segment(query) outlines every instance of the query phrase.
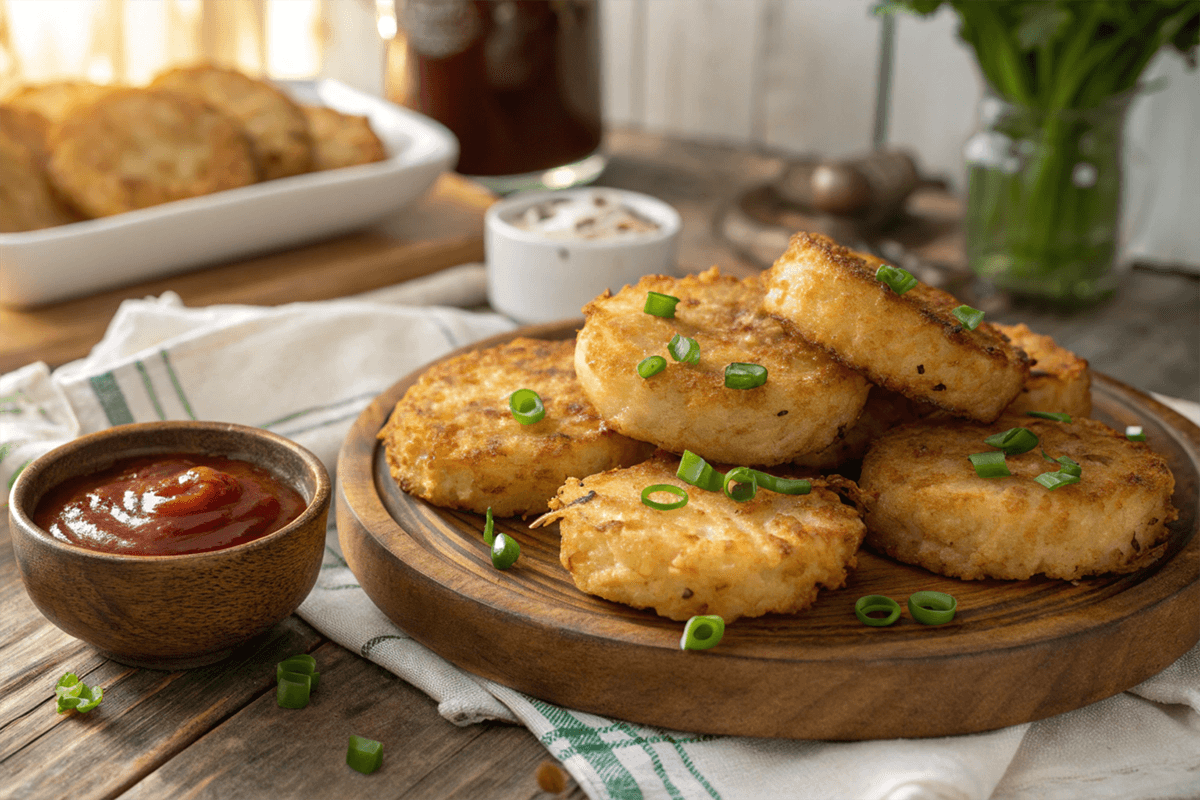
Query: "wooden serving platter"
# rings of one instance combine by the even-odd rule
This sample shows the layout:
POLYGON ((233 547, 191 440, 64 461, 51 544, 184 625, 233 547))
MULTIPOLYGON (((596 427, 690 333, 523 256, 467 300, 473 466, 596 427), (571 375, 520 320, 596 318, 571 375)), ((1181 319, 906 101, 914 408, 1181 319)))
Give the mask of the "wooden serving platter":
MULTIPOLYGON (((482 539, 483 517, 440 509, 402 493, 390 477, 375 435, 417 374, 399 381, 362 413, 342 446, 336 512, 342 548, 354 574, 376 605, 411 636, 458 666, 531 695, 570 708, 696 733, 841 740, 940 736, 988 730, 1047 717, 1114 695, 1161 671, 1200 640, 1200 537, 1196 536, 1200 485, 1200 428, 1150 397, 1101 374, 1094 377, 1095 416, 1115 427, 1142 424, 1150 445, 1167 459, 1176 479, 1175 504, 1180 510, 1165 557, 1139 573, 1077 581, 958 581, 863 551, 846 587, 822 593, 814 607, 803 614, 741 619, 729 626, 718 648, 689 653, 678 649, 682 623, 582 594, 560 564, 557 525, 532 530, 519 518, 497 520, 497 529, 516 537, 522 548, 519 563, 505 572, 494 569, 482 539), (853 614, 854 600, 865 594, 886 594, 904 606, 908 595, 923 588, 948 592, 958 599, 959 611, 953 623, 929 628, 913 621, 906 610, 892 627, 864 627, 853 614)), ((519 334, 552 339, 572 337, 577 322, 523 329, 519 334)), ((473 345, 486 348, 518 334, 512 333, 473 345)))

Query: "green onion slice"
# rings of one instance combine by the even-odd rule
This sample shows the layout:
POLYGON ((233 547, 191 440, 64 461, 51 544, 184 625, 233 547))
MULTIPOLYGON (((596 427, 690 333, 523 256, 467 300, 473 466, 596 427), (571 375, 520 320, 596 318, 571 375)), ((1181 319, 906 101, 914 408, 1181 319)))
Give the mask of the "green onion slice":
POLYGON ((311 690, 315 690, 319 682, 320 673, 316 671, 316 660, 310 654, 297 654, 277 663, 277 682, 286 674, 308 676, 311 690))
POLYGON ((656 316, 666 318, 673 318, 675 315, 675 309, 680 300, 676 297, 661 293, 649 291, 644 306, 644 312, 656 316))
POLYGON ((654 355, 646 358, 639 362, 636 369, 638 373, 643 379, 647 379, 663 371, 667 365, 667 360, 663 357, 658 355, 654 355))
POLYGON ((710 465, 703 458, 690 451, 684 450, 677 473, 677 477, 690 485, 712 492, 722 491, 725 476, 710 465))
POLYGON ((669 484, 656 484, 645 487, 641 493, 641 499, 644 504, 651 508, 664 511, 677 509, 686 505, 689 497, 685 489, 669 484), (671 494, 679 499, 675 501, 665 503, 652 500, 651 496, 659 491, 671 494))
POLYGON ((77 675, 73 673, 66 673, 57 682, 55 688, 57 711, 60 714, 72 709, 80 713, 87 713, 99 705, 103 698, 103 689, 99 686, 89 686, 80 681, 77 675))
POLYGON ((494 526, 494 521, 492 507, 489 506, 486 510, 485 519, 485 524, 482 535, 484 541, 489 547, 493 545, 495 537, 494 526))
POLYGON ((1081 477, 1077 475, 1072 475, 1063 471, 1042 473, 1033 479, 1048 490, 1054 490, 1063 486, 1081 482, 1081 477))
POLYGON ((777 493, 789 495, 805 495, 811 493, 811 482, 806 479, 789 479, 771 475, 757 470, 752 470, 758 487, 777 493))
POLYGON ((992 451, 988 452, 972 454, 968 456, 978 476, 984 478, 992 478, 1012 475, 1005 464, 1005 453, 1001 451, 992 451))
POLYGON ((876 279, 884 283, 898 295, 902 295, 917 285, 918 281, 913 275, 904 269, 885 264, 879 267, 876 273, 876 279))
POLYGON ((736 467, 726 474, 723 483, 723 489, 726 495, 737 502, 746 502, 756 497, 758 486, 756 471, 746 467, 736 467))
POLYGON ((350 734, 346 760, 347 765, 359 772, 365 774, 371 774, 380 768, 382 760, 382 744, 378 741, 350 734))
POLYGON ((1007 455, 1016 455, 1030 451, 1038 445, 1038 436, 1024 427, 1017 427, 985 438, 985 443, 1002 451, 1007 455))
POLYGON ((854 608, 856 617, 865 625, 876 627, 893 625, 899 618, 901 613, 901 607, 896 601, 888 597, 880 595, 866 595, 857 600, 854 608), (878 612, 884 612, 885 616, 881 617, 871 615, 878 612))
POLYGON ((1028 416, 1066 423, 1069 423, 1073 420, 1069 414, 1061 412, 1027 411, 1026 413, 1028 416))
POLYGON ((491 557, 494 568, 505 570, 509 568, 517 561, 520 554, 520 544, 510 536, 502 533, 495 535, 491 548, 491 557))
POLYGON ((725 626, 723 618, 716 615, 698 615, 690 618, 686 624, 680 640, 680 649, 685 650, 698 650, 709 649, 719 644, 723 637, 725 626))
POLYGON ((698 343, 695 339, 687 337, 682 337, 678 334, 674 334, 668 345, 668 350, 674 359, 679 362, 694 364, 698 363, 700 356, 700 348, 698 343))
POLYGON ((282 708, 297 709, 303 708, 309 704, 311 689, 311 680, 309 675, 287 672, 277 678, 277 705, 282 708))
POLYGON ((984 318, 985 312, 966 305, 960 305, 952 310, 952 315, 962 323, 964 327, 970 330, 975 330, 984 318))
POLYGON ((1080 477, 1082 472, 1081 465, 1066 456, 1062 456, 1057 459, 1058 463, 1062 465, 1059 471, 1064 474, 1076 477, 1080 477))
POLYGON ((724 384, 727 388, 743 390, 755 388, 764 385, 767 379, 767 369, 757 364, 735 362, 728 365, 725 370, 724 384))
POLYGON ((926 625, 938 625, 945 624, 953 620, 957 607, 957 600, 952 596, 945 593, 933 591, 919 591, 909 596, 907 603, 910 613, 915 620, 926 625))
POLYGON ((1126 438, 1132 441, 1146 441, 1146 436, 1142 426, 1132 426, 1127 426, 1125 432, 1126 438))
POLYGON ((509 404, 513 416, 523 425, 533 424, 543 419, 546 413, 542 399, 535 391, 528 389, 520 389, 512 393, 509 404))

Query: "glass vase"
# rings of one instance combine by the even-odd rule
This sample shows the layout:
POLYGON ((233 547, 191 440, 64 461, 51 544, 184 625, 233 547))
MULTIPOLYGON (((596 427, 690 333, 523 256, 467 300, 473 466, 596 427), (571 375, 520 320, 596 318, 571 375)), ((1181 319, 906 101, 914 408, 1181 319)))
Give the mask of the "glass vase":
POLYGON ((1095 108, 1048 111, 1012 104, 990 93, 980 103, 980 128, 964 146, 968 174, 968 195, 965 221, 966 251, 971 269, 987 282, 1011 294, 1063 306, 1083 306, 1111 297, 1117 288, 1123 178, 1123 132, 1132 94, 1115 97, 1095 108))

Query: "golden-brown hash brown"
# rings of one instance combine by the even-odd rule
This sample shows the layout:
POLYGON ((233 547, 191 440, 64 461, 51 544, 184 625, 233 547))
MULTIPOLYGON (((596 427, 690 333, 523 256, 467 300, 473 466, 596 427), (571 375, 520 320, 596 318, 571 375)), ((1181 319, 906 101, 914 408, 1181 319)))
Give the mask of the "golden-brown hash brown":
POLYGON ((861 460, 875 440, 891 429, 903 424, 919 420, 935 414, 945 414, 934 406, 907 398, 900 394, 877 386, 871 386, 866 403, 860 416, 846 431, 842 437, 823 450, 799 456, 791 461, 794 465, 813 469, 830 470, 841 467, 849 462, 861 460))
POLYGON ((326 170, 381 161, 387 159, 387 153, 382 142, 372 129, 367 117, 342 113, 334 109, 320 106, 304 106, 303 111, 307 119, 314 142, 314 170, 326 170))
POLYGON ((1091 375, 1088 362, 1056 343, 1051 337, 1034 333, 1024 323, 1015 325, 995 324, 996 328, 1010 339, 1011 343, 1025 352, 1030 357, 1030 372, 1021 391, 1016 398, 1005 410, 1005 414, 1020 414, 1029 411, 1063 412, 1075 417, 1091 417, 1091 375))
POLYGON ((932 403, 955 415, 987 422, 994 420, 1022 389, 1028 368, 1025 356, 989 323, 983 322, 974 330, 969 330, 950 313, 960 303, 948 293, 921 283, 901 296, 875 277, 880 261, 863 257, 819 234, 798 233, 791 238, 788 249, 763 276, 766 292, 763 307, 808 340, 826 349, 843 363, 865 374, 871 382, 917 400, 932 403))
POLYGON ((169 70, 155 77, 151 86, 185 93, 202 99, 240 122, 249 138, 260 179, 267 180, 309 172, 313 163, 313 140, 302 108, 283 92, 268 82, 255 79, 235 70, 203 65, 169 70))
MULTIPOLYGON (((854 502, 857 492, 852 482, 835 476, 812 479, 812 492, 794 497, 760 489, 752 500, 739 504, 721 492, 702 491, 675 478, 679 459, 661 452, 653 459, 634 466, 565 482, 551 503, 551 511, 534 524, 558 521, 561 538, 560 560, 581 591, 638 608, 651 608, 664 617, 683 621, 696 614, 717 614, 727 622, 770 613, 797 613, 812 606, 820 588, 840 588, 856 564, 856 554, 865 532, 859 509, 842 501, 854 502), (671 511, 655 510, 641 503, 641 490, 654 484, 669 484, 688 491, 687 505, 671 511)), ((660 499, 668 502, 676 498, 665 494, 660 499)))
POLYGON ((583 308, 587 320, 577 339, 576 370, 585 393, 608 423, 624 434, 679 454, 689 449, 711 462, 772 466, 830 445, 858 416, 868 395, 868 382, 820 350, 788 332, 781 324, 758 311, 763 291, 756 277, 742 279, 723 275, 715 268, 682 278, 651 275, 613 295, 606 292, 583 308), (725 387, 725 367, 735 362, 759 364, 767 370, 766 384, 750 390, 725 387), (701 352, 697 365, 674 360, 667 349, 673 334, 696 339, 701 352), (650 290, 680 298, 673 318, 662 318, 643 311, 650 290), (666 358, 666 369, 646 380, 639 375, 636 365, 654 354, 666 358))
POLYGON ((37 230, 78 220, 78 216, 60 200, 49 182, 42 166, 32 153, 0 126, 0 233, 5 233, 37 230))
POLYGON ((255 173, 247 140, 235 121, 195 98, 159 90, 128 89, 112 92, 76 112, 54 130, 50 145, 51 155, 48 170, 55 185, 75 205, 91 216, 105 216, 254 183, 255 173))
POLYGON ((97 100, 118 87, 91 83, 79 80, 62 80, 23 86, 4 99, 4 104, 33 111, 39 114, 52 124, 60 123, 79 108, 97 100))
POLYGON ((519 338, 498 346, 466 354, 432 365, 405 394, 378 435, 385 445, 390 472, 403 490, 438 506, 484 513, 490 506, 497 517, 542 512, 563 481, 572 475, 589 474, 637 462, 651 456, 653 447, 624 437, 607 427, 580 390, 573 368, 574 341, 548 341, 519 338), (538 392, 547 411, 542 421, 525 426, 514 418, 509 407, 510 394, 523 387, 538 392))
POLYGON ((1175 481, 1164 459, 1139 442, 1134 442, 1097 421, 1079 417, 1070 423, 1006 415, 990 426, 963 421, 921 422, 903 426, 878 439, 865 457, 859 482, 867 508, 867 545, 900 561, 960 579, 1027 579, 1035 575, 1071 580, 1090 575, 1131 572, 1149 564, 1163 552, 1176 511, 1171 500, 1175 481), (993 450, 983 439, 1013 427, 1026 427, 1040 440, 1032 451, 1005 457, 1011 477, 979 478, 967 456, 993 450), (1043 450, 1052 458, 1068 457, 1081 465, 1081 481, 1049 491, 1033 479, 1040 474, 1057 471, 1060 465, 1046 461, 1043 450))
POLYGON ((49 121, 38 112, 16 106, 11 106, 0 103, 0 131, 17 142, 32 155, 39 164, 44 165, 48 159, 47 145, 50 126, 49 121))

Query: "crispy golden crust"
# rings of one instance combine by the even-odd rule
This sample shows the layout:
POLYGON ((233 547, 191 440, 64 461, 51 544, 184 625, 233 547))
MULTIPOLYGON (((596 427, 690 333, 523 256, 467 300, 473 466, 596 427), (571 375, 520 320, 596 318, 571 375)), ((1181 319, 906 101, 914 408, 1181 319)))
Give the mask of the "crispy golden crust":
POLYGON ((6 105, 24 109, 38 113, 53 125, 64 120, 78 108, 96 101, 117 87, 95 84, 84 81, 70 80, 62 80, 20 87, 3 101, 6 105))
POLYGON ((367 117, 345 114, 330 108, 315 106, 304 106, 303 111, 307 119, 314 141, 314 170, 325 170, 381 161, 387 159, 387 153, 381 141, 371 128, 367 117))
POLYGON ((49 121, 38 112, 24 108, 0 104, 0 131, 17 142, 38 161, 36 162, 44 166, 48 158, 47 144, 50 126, 49 121))
POLYGON ((1010 339, 1011 343, 1025 352, 1030 358, 1031 369, 1020 394, 1005 410, 1005 414, 1022 414, 1028 411, 1064 412, 1076 417, 1090 417, 1092 404, 1090 391, 1091 377, 1088 362, 1060 346, 1049 336, 1036 334, 1024 324, 1011 325, 995 324, 996 328, 1010 339))
POLYGON ((943 291, 921 284, 900 296, 874 277, 880 261, 866 259, 819 234, 799 233, 793 236, 788 249, 764 275, 764 310, 782 320, 808 340, 823 347, 847 365, 865 374, 872 382, 917 400, 933 403, 953 414, 987 422, 994 420, 1019 393, 1028 371, 1026 357, 990 324, 983 322, 973 331, 965 329, 950 311, 961 303, 943 291))
POLYGON ((944 413, 929 404, 913 400, 878 386, 871 386, 866 403, 860 416, 842 437, 823 450, 799 456, 791 461, 798 466, 824 470, 836 469, 849 462, 862 459, 873 442, 888 431, 900 425, 944 413))
POLYGON ((238 71, 211 66, 196 66, 169 70, 159 75, 152 81, 152 86, 190 94, 201 99, 239 121, 250 139, 255 162, 262 180, 266 180, 304 173, 313 167, 313 143, 306 118, 300 106, 269 82, 254 79, 238 71))
POLYGON ((1164 460, 1142 443, 1133 442, 1099 422, 1082 418, 1066 423, 1006 415, 990 426, 960 421, 906 424, 876 441, 864 460, 860 482, 867 507, 868 545, 895 558, 948 576, 966 579, 1026 579, 1038 574, 1070 580, 1089 575, 1130 572, 1146 566, 1162 554, 1168 534, 1167 524, 1178 517, 1171 501, 1174 479, 1164 460), (978 478, 967 456, 993 449, 982 441, 989 435, 1019 426, 1028 428, 1040 438, 1037 449, 1005 459, 1012 477, 978 478), (1082 466, 1081 482, 1050 491, 1032 480, 1059 467, 1044 460, 1042 448, 1052 457, 1068 456, 1082 466))
POLYGON ((4 233, 36 230, 79 220, 78 216, 57 197, 35 155, 27 150, 22 143, 9 135, 0 120, 0 232, 4 233))
POLYGON ((703 273, 682 278, 647 276, 613 296, 606 292, 583 309, 587 319, 579 337, 575 367, 586 395, 617 431, 677 453, 688 449, 711 461, 751 465, 774 465, 828 445, 859 416, 869 388, 865 380, 821 351, 786 331, 781 324, 759 312, 762 289, 756 278, 723 277, 715 267, 703 273), (756 389, 740 390, 724 387, 725 368, 732 362, 751 362, 767 368, 767 382, 756 389), (695 365, 674 361, 666 347, 675 333, 698 340, 701 360, 695 365), (649 290, 681 298, 673 318, 663 319, 642 311, 649 290), (667 369, 648 379, 638 376, 637 363, 654 354, 667 358, 667 369))
POLYGON ((238 125, 224 114, 191 97, 157 90, 129 89, 107 93, 103 98, 77 111, 52 132, 49 174, 56 187, 75 205, 92 216, 105 216, 254 183, 255 174, 248 144, 238 125))
POLYGON ((843 502, 843 495, 853 503, 858 495, 853 483, 838 477, 812 479, 813 489, 809 495, 791 496, 760 490, 753 500, 738 504, 721 493, 704 491, 688 486, 674 476, 679 460, 662 452, 655 458, 632 467, 566 481, 550 505, 552 510, 535 524, 560 521, 561 546, 560 559, 581 591, 640 608, 650 608, 670 619, 685 620, 695 614, 716 614, 728 623, 742 616, 800 612, 812 606, 820 588, 840 588, 856 564, 856 553, 865 532, 858 508, 843 502), (672 511, 653 510, 640 502, 643 487, 666 483, 689 491, 688 505, 672 511))
POLYGON ((380 432, 392 476, 404 491, 441 506, 483 513, 490 506, 497 517, 541 512, 567 476, 594 473, 647 459, 654 448, 620 435, 606 426, 581 391, 573 369, 574 341, 546 341, 518 338, 500 346, 463 355, 432 366, 407 391, 380 432), (539 393, 547 410, 543 421, 525 426, 513 418, 508 404, 511 393, 524 387, 539 393))

